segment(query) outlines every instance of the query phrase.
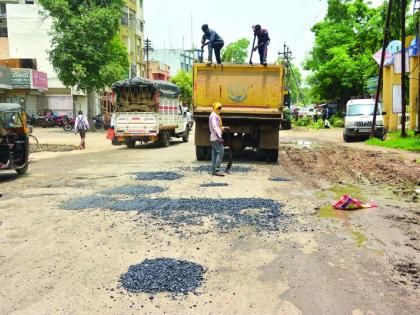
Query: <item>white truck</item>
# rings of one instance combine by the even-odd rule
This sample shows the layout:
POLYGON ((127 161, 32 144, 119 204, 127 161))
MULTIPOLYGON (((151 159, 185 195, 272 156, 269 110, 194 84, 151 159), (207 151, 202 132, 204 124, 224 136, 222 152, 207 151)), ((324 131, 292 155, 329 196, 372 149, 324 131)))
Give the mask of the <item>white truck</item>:
POLYGON ((182 105, 179 88, 174 84, 164 81, 155 81, 142 78, 134 78, 116 82, 111 86, 116 96, 116 110, 113 116, 114 137, 111 142, 115 145, 125 144, 129 148, 134 148, 137 141, 145 143, 151 141, 156 142, 165 147, 169 146, 171 137, 181 138, 186 143, 189 138, 189 130, 185 113, 182 109, 182 105))
MULTIPOLYGON (((343 138, 346 143, 357 139, 366 139, 370 136, 373 120, 375 101, 374 99, 353 99, 348 101, 346 107, 345 126, 343 134, 343 138)), ((383 117, 386 113, 382 112, 381 104, 378 104, 378 108, 376 120, 375 136, 385 141, 386 135, 386 130, 383 117)))

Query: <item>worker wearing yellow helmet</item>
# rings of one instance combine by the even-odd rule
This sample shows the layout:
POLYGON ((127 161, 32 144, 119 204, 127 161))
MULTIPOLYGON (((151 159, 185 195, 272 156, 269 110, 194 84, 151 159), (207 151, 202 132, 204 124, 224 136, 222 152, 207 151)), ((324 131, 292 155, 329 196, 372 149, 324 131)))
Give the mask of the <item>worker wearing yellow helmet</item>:
POLYGON ((212 174, 215 176, 225 176, 220 170, 220 166, 223 159, 224 154, 223 135, 222 137, 223 130, 223 126, 221 116, 222 104, 218 102, 213 104, 213 110, 209 118, 210 140, 212 147, 212 174))

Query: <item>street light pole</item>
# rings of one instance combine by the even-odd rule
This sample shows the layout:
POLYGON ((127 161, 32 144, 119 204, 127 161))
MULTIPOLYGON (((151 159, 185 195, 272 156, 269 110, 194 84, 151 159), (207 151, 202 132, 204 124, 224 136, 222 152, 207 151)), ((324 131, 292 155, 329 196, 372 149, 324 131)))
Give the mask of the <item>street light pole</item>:
POLYGON ((406 7, 407 5, 406 0, 401 0, 401 35, 402 39, 401 40, 402 44, 401 73, 401 93, 402 115, 402 126, 401 137, 407 137, 406 130, 406 79, 405 81, 406 73, 406 53, 405 49, 406 27, 405 25, 406 21, 406 7))

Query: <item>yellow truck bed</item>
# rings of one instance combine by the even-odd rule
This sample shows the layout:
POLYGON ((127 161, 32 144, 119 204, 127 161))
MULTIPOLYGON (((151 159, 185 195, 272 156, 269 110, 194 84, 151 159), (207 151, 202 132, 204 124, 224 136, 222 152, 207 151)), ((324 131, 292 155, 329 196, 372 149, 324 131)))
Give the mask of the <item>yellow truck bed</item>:
POLYGON ((214 65, 210 66, 203 64, 194 64, 194 80, 193 95, 194 113, 211 112, 213 102, 219 102, 223 104, 223 113, 252 114, 279 114, 283 106, 283 65, 271 65, 265 66, 241 64, 214 65))

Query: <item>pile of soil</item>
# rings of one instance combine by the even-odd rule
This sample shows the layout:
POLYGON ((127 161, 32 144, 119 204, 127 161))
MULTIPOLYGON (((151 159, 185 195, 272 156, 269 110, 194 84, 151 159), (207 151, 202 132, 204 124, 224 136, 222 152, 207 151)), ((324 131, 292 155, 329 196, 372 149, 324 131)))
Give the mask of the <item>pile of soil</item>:
POLYGON ((387 153, 358 150, 340 146, 317 146, 313 148, 303 148, 287 147, 285 151, 289 161, 295 164, 303 171, 312 175, 335 181, 348 180, 355 182, 359 182, 368 181, 373 184, 392 186, 410 190, 415 188, 415 186, 420 184, 420 165, 416 163, 407 161, 400 159, 394 155, 387 153))

